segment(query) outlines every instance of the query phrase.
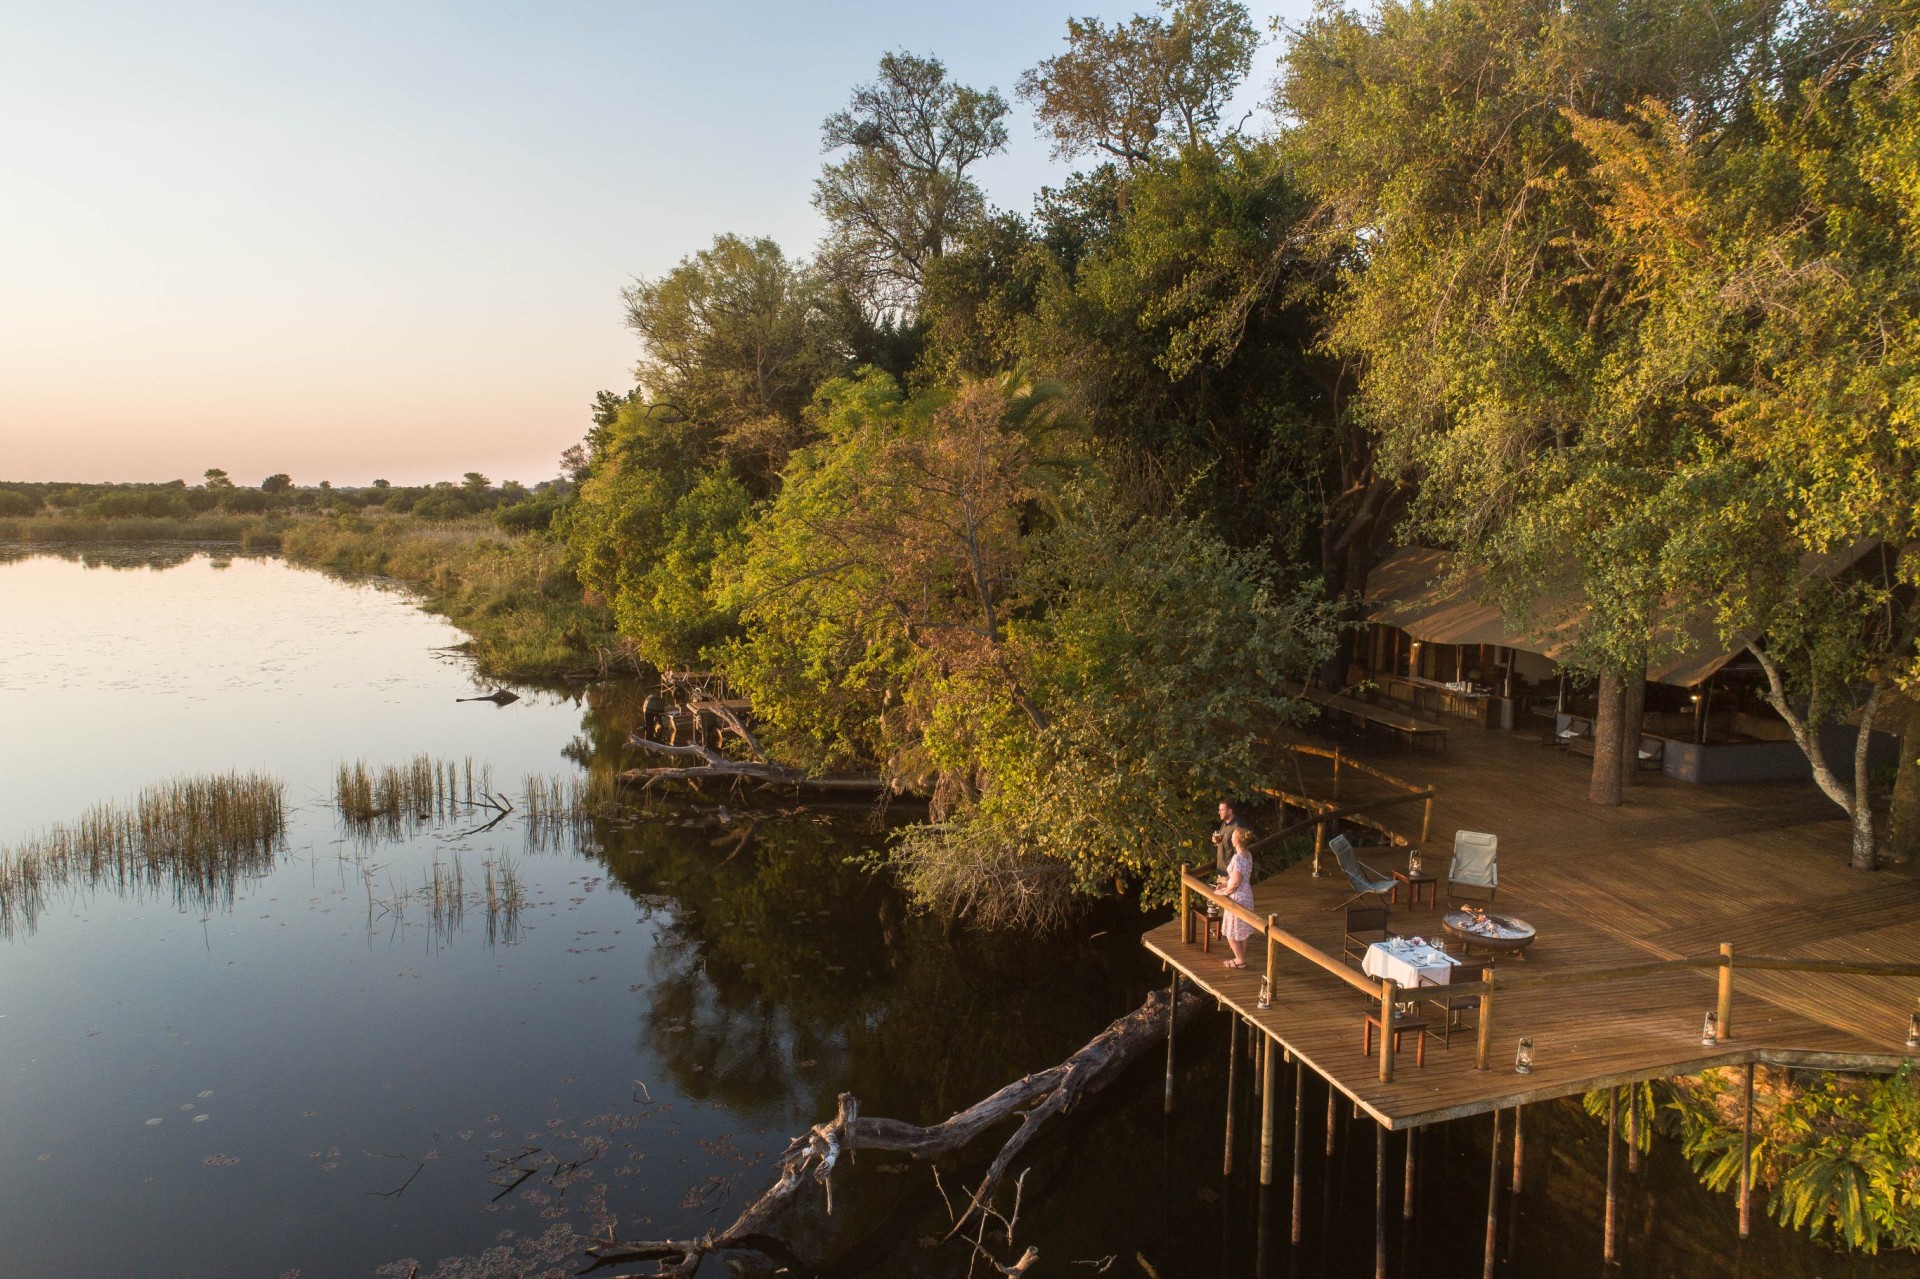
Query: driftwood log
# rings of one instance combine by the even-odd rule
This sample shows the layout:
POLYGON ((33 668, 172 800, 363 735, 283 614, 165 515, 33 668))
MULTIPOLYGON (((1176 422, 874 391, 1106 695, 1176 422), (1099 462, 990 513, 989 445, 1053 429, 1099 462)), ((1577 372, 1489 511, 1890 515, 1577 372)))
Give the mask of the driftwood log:
POLYGON ((737 760, 698 743, 670 744, 633 734, 628 741, 636 747, 696 763, 628 769, 619 774, 621 782, 648 787, 665 782, 726 781, 736 783, 754 782, 767 787, 818 790, 845 790, 875 792, 886 789, 886 783, 880 777, 813 777, 789 767, 769 762, 763 757, 751 760, 737 760))
MULTIPOLYGON (((1107 1085, 1146 1049, 1164 1039, 1170 1014, 1167 991, 1154 991, 1139 1008, 1117 1020, 1062 1063, 1009 1084, 988 1097, 934 1125, 922 1126, 891 1119, 860 1116, 858 1098, 841 1093, 836 1116, 793 1140, 779 1159, 777 1181, 725 1228, 693 1239, 599 1242, 586 1249, 598 1264, 657 1259, 659 1276, 688 1279, 709 1253, 755 1247, 756 1238, 765 1239, 776 1214, 796 1201, 809 1181, 822 1186, 826 1211, 832 1212, 832 1176, 843 1154, 866 1151, 907 1154, 921 1160, 959 1152, 989 1130, 1013 1119, 1018 1121, 954 1220, 947 1238, 957 1235, 969 1222, 993 1213, 993 1199, 1012 1163, 1049 1120, 1069 1111, 1079 1100, 1107 1085)), ((1170 1015, 1182 1019, 1201 1009, 1203 998, 1188 989, 1170 1015)), ((1005 1274, 1023 1274, 1038 1257, 1031 1247, 1012 1267, 997 1267, 1005 1274)))

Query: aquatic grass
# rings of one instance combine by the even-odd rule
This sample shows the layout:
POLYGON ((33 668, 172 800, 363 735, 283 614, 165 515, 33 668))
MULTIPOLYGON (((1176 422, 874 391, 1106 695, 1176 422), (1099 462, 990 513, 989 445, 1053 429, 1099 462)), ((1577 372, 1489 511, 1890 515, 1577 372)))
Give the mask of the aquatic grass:
POLYGON ((0 937, 10 938, 18 931, 32 932, 52 893, 74 886, 129 892, 171 888, 178 904, 207 908, 231 904, 240 878, 267 868, 285 841, 286 819, 284 782, 250 772, 177 778, 145 788, 132 803, 96 804, 71 823, 59 823, 0 852, 0 937))
POLYGON ((530 774, 523 779, 522 800, 528 851, 545 852, 568 847, 588 832, 593 819, 610 815, 620 802, 617 781, 612 773, 594 772, 584 776, 577 774, 565 776, 530 774))
POLYGON ((363 760, 337 765, 334 803, 351 834, 364 838, 402 839, 418 825, 440 823, 486 810, 502 816, 513 807, 506 797, 494 793, 490 767, 467 757, 456 762, 421 754, 404 763, 373 768, 363 760))

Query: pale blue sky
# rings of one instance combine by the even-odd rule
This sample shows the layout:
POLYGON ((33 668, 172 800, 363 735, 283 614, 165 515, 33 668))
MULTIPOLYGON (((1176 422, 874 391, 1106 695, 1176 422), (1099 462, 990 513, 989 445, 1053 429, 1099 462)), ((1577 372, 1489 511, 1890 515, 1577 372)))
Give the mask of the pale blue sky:
MULTIPOLYGON (((618 291, 633 275, 657 274, 722 231, 774 236, 792 253, 808 253, 821 232, 808 200, 821 161, 817 126, 890 48, 937 53, 961 81, 1011 94, 1018 72, 1057 50, 1068 13, 1121 17, 1147 3, 1086 6, 989 0, 931 3, 467 3, 0 3, 0 339, 0 479, 191 479, 219 465, 246 483, 282 469, 304 482, 424 481, 478 468, 498 479, 550 477, 559 451, 582 435, 594 391, 625 386, 638 349, 622 324, 618 291)), ((1064 176, 1017 103, 1010 150, 978 171, 994 202, 1025 211, 1036 188, 1064 176)), ((1278 50, 1265 47, 1244 97, 1249 108, 1264 98, 1278 50)), ((1304 18, 1308 0, 1253 4, 1257 18, 1304 18)))

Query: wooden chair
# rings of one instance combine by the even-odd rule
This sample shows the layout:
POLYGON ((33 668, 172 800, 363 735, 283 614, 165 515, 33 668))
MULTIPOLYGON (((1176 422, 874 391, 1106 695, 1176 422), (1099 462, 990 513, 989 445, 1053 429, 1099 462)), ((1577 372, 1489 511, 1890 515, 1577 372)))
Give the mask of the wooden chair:
POLYGON ((1389 911, 1383 905, 1362 907, 1350 907, 1345 911, 1342 960, 1358 964, 1370 945, 1396 936, 1388 927, 1389 911))
POLYGON ((1423 977, 1419 990, 1440 992, 1421 996, 1419 1002, 1436 1014, 1439 1028, 1437 1035, 1450 1049, 1450 1031, 1457 1026, 1465 1028, 1461 1015, 1471 1012, 1477 1015, 1484 979, 1483 975, 1489 966, 1486 960, 1456 964, 1450 974, 1450 982, 1442 983, 1423 977))
MULTIPOLYGON (((1413 1015, 1396 1013, 1390 1017, 1391 1031, 1394 1038, 1394 1050, 1397 1057, 1400 1053, 1400 1036, 1411 1032, 1416 1038, 1416 1067, 1424 1067, 1424 1041, 1431 1028, 1428 1022, 1413 1015)), ((1373 1034, 1382 1027, 1380 1010, 1376 1007, 1367 1012, 1363 1026, 1363 1056, 1373 1056, 1373 1034)))

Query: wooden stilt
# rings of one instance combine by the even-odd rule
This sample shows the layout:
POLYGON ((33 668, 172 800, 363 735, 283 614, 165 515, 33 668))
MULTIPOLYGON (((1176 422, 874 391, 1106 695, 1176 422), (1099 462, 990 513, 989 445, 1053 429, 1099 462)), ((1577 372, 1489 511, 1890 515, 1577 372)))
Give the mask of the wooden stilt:
POLYGON ((1514 1109, 1513 1162, 1511 1178, 1511 1192, 1515 1195, 1521 1194, 1523 1189, 1524 1135, 1522 1117, 1522 1107, 1517 1105, 1514 1109))
POLYGON ((1223 1163, 1223 1175, 1231 1175, 1233 1167, 1236 1109, 1237 1078, 1239 1055, 1238 1035, 1241 1019, 1235 1015, 1230 1017, 1230 1034, 1228 1054, 1228 1071, 1226 1087, 1226 1112, 1223 1163))
POLYGON ((1499 1178, 1500 1112, 1496 1109, 1493 1113, 1493 1128, 1491 1146, 1491 1168, 1489 1186, 1483 1264, 1483 1279, 1493 1279, 1495 1266, 1497 1213, 1499 1178))
POLYGON ((1739 1181, 1738 1232, 1740 1239, 1749 1238, 1752 1170, 1752 1128, 1754 1097, 1754 1066, 1749 1062, 1745 1068, 1742 1140, 1742 1158, 1739 1181))
POLYGON ((1167 1034, 1167 1060, 1165 1076, 1164 1113, 1169 1115, 1173 1114, 1175 1067, 1175 1031, 1180 989, 1180 974, 1176 969, 1171 980, 1167 1034))
POLYGON ((1292 1168, 1291 1243, 1296 1246, 1301 1242, 1303 1223, 1303 1158, 1304 1136, 1304 1086, 1305 1082, 1304 1063, 1296 1060, 1295 1067, 1292 1168))
POLYGON ((1260 1183, 1264 1188, 1273 1184, 1274 1101, 1273 1095, 1275 1064, 1271 1040, 1263 1042, 1259 1090, 1261 1114, 1260 1183))
POLYGON ((1376 1124, 1375 1180, 1375 1279, 1386 1279, 1386 1127, 1376 1124))
POLYGON ((1412 1221, 1414 1214, 1415 1182, 1415 1146, 1418 1129, 1410 1128, 1406 1134, 1405 1160, 1403 1190, 1403 1221, 1412 1221))
POLYGON ((1338 1121, 1337 1116, 1337 1092, 1329 1081, 1329 1092, 1327 1110, 1327 1127, 1325 1152, 1328 1157, 1334 1156, 1338 1121))
POLYGON ((1630 1175, 1637 1175, 1640 1170, 1641 1155, 1640 1146, 1640 1113, 1638 1091, 1638 1085, 1627 1085, 1627 1134, 1628 1156, 1627 1170, 1630 1175))
POLYGON ((1609 1264, 1617 1264, 1616 1235, 1617 1209, 1617 1127, 1619 1103, 1619 1088, 1609 1088, 1608 1117, 1606 1136, 1607 1145, 1603 1251, 1603 1260, 1609 1264))

